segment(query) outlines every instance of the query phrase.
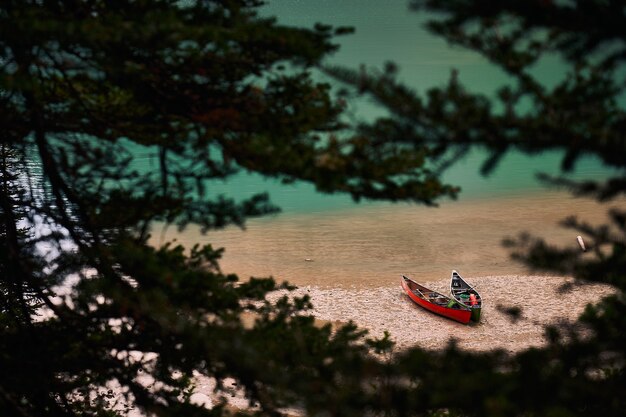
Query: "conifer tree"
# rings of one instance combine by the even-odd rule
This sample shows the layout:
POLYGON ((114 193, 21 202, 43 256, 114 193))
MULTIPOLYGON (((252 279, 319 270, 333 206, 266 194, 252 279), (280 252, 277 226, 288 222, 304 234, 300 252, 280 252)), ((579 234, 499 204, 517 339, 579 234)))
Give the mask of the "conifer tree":
MULTIPOLYGON (((0 121, 2 146, 13 153, 2 162, 0 252, 0 411, 9 416, 127 415, 131 406, 151 415, 225 415, 234 412, 220 403, 209 410, 189 402, 195 376, 213 377, 227 395, 232 388, 224 382, 232 378, 261 415, 281 415, 284 407, 296 407, 307 415, 621 415, 624 408, 624 213, 614 211, 612 228, 588 226, 571 219, 568 224, 587 236, 595 258, 582 258, 579 252, 555 249, 540 240, 525 238, 513 242, 518 257, 540 268, 613 284, 619 293, 585 312, 586 334, 574 329, 549 329, 550 345, 511 356, 498 351, 475 355, 452 346, 438 353, 415 349, 383 362, 370 351, 386 352, 389 340, 366 340, 363 331, 349 325, 333 331, 297 314, 310 304, 307 298, 267 303, 264 295, 281 285, 267 278, 240 279, 219 270, 220 248, 147 245, 151 225, 159 221, 184 227, 192 222, 208 230, 233 225, 243 226, 247 218, 277 211, 263 193, 241 202, 211 193, 210 180, 223 180, 243 170, 286 181, 311 181, 320 192, 345 192, 356 198, 401 200, 433 204, 439 196, 456 196, 457 188, 443 184, 436 175, 467 148, 484 145, 493 152, 483 168, 487 173, 511 148, 531 153, 547 149, 564 149, 563 167, 568 170, 580 155, 593 154, 624 172, 622 81, 624 11, 618 2, 555 2, 413 1, 413 6, 443 13, 430 27, 452 41, 478 50, 510 73, 514 84, 501 90, 497 107, 490 98, 469 92, 453 77, 448 86, 431 90, 424 99, 396 81, 392 64, 381 75, 331 68, 325 72, 376 98, 393 116, 370 125, 347 126, 342 117, 342 100, 334 99, 329 85, 314 81, 311 71, 336 49, 332 37, 345 31, 319 25, 314 30, 284 27, 255 13, 259 1, 25 1, 9 0, 0 4, 0 121), (561 53, 572 68, 561 84, 549 88, 533 77, 531 67, 544 53, 561 53), (156 169, 146 169, 132 156, 153 153, 156 169), (243 326, 243 312, 254 312, 258 318, 253 326, 243 326)), ((618 176, 607 182, 575 184, 566 179, 552 179, 578 193, 605 199, 623 194, 623 178, 618 176)))
POLYGON ((426 377, 436 370, 446 377, 432 385, 412 410, 448 409, 463 415, 586 415, 621 415, 626 405, 624 399, 626 351, 623 330, 626 326, 626 210, 622 207, 626 189, 626 144, 625 127, 626 9, 622 1, 538 1, 413 0, 409 3, 414 11, 427 14, 429 30, 453 44, 478 52, 507 73, 510 82, 499 89, 496 97, 490 97, 461 84, 457 71, 453 73, 447 85, 430 89, 423 95, 397 80, 395 66, 390 64, 382 70, 327 68, 327 72, 378 102, 391 115, 361 128, 365 132, 382 137, 401 138, 416 154, 426 150, 437 155, 441 168, 449 166, 470 149, 480 147, 490 152, 480 171, 485 174, 491 173, 503 156, 512 151, 534 155, 547 150, 558 150, 562 153, 561 176, 539 176, 549 185, 568 188, 573 195, 618 204, 610 210, 611 224, 592 225, 574 217, 564 219, 563 226, 584 237, 589 252, 583 253, 578 246, 559 248, 541 238, 522 233, 518 238, 505 240, 514 258, 537 270, 575 277, 581 282, 601 282, 613 285, 617 293, 594 305, 589 305, 574 328, 546 328, 550 343, 546 348, 527 351, 513 357, 473 355, 451 350, 425 369, 422 351, 416 350, 398 363, 398 371, 407 378, 416 378, 426 385, 434 379, 426 377), (609 179, 572 180, 568 175, 583 156, 593 156, 612 170, 609 179), (561 80, 554 84, 542 78, 536 66, 557 56, 564 68, 561 80), (454 366, 465 368, 465 375, 454 374, 454 366), (445 387, 455 393, 445 395, 445 387))
POLYGON ((263 415, 276 415, 283 406, 294 405, 306 410, 333 410, 334 416, 364 409, 365 397, 358 401, 364 369, 375 370, 378 362, 367 356, 362 332, 349 325, 335 332, 314 326, 312 318, 292 316, 309 305, 308 299, 282 300, 274 307, 263 299, 267 292, 280 287, 272 278, 240 279, 219 269, 221 250, 210 246, 185 248, 175 244, 153 247, 148 244, 151 226, 158 222, 184 227, 192 222, 206 230, 244 224, 247 218, 276 212, 277 208, 261 193, 243 201, 212 193, 210 181, 227 179, 239 172, 253 172, 285 182, 310 181, 321 193, 345 192, 358 199, 406 200, 431 204, 438 196, 455 194, 455 188, 443 185, 424 166, 424 157, 403 151, 403 146, 355 134, 342 120, 343 103, 330 95, 330 85, 313 80, 311 70, 336 49, 332 37, 347 31, 320 25, 313 29, 289 28, 255 14, 260 0, 211 1, 145 0, 100 1, 8 0, 0 5, 0 133, 3 149, 12 149, 13 157, 2 159, 2 264, 1 269, 0 408, 5 416, 125 415, 132 406, 152 415, 218 415, 227 409, 215 403, 211 411, 190 403, 194 374, 215 379, 223 394, 230 392, 223 382, 229 377, 263 415), (253 327, 244 326, 240 316, 247 311, 259 317, 253 327), (136 155, 153 155, 155 169, 146 169, 136 155))

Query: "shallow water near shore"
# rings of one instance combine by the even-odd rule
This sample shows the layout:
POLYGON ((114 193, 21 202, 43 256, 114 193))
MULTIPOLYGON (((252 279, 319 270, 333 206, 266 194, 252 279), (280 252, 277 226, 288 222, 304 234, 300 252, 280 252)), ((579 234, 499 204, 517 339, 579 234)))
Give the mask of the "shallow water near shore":
POLYGON ((195 243, 207 243, 226 249, 221 265, 224 272, 238 274, 241 278, 272 276, 278 281, 288 281, 296 285, 338 288, 369 288, 399 285, 401 273, 421 282, 448 278, 452 269, 458 270, 462 276, 527 275, 531 273, 526 267, 510 259, 510 251, 502 246, 502 239, 527 232, 564 247, 577 247, 577 231, 561 228, 558 223, 571 214, 594 225, 605 222, 608 205, 601 205, 588 199, 574 198, 564 192, 543 192, 482 200, 445 202, 437 208, 403 204, 372 204, 341 210, 273 216, 249 221, 246 230, 232 227, 202 235, 197 228, 190 227, 179 233, 174 229, 155 228, 152 243, 157 245, 172 239, 190 248, 195 243))

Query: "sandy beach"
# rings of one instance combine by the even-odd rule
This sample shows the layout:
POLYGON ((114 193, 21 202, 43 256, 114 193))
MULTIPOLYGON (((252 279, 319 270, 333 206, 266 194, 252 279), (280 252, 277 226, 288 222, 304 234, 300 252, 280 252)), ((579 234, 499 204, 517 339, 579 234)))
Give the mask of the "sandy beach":
MULTIPOLYGON (((608 285, 575 283, 571 278, 533 275, 526 276, 508 275, 500 276, 464 277, 479 290, 484 301, 481 322, 464 325, 434 314, 413 303, 401 289, 399 276, 397 286, 370 288, 324 288, 312 286, 300 287, 290 294, 294 296, 310 295, 314 308, 306 314, 311 314, 322 322, 340 325, 352 321, 369 332, 368 336, 382 337, 387 330, 396 344, 392 354, 414 346, 430 349, 443 348, 454 339, 461 349, 473 351, 500 349, 513 353, 532 347, 540 347, 545 343, 544 330, 546 325, 570 323, 575 321, 588 303, 593 303, 614 292, 608 285), (498 307, 520 307, 522 311, 521 318, 515 322, 498 307)), ((210 407, 216 399, 214 380, 196 375, 196 388, 191 398, 194 403, 210 407)), ((248 408, 248 402, 234 380, 226 379, 224 397, 233 408, 248 408)), ((444 294, 448 293, 449 279, 423 283, 428 287, 444 294)), ((288 292, 280 291, 270 295, 269 299, 276 299, 288 292)), ((291 415, 299 415, 297 410, 289 410, 291 415)))
MULTIPOLYGON (((278 282, 287 281, 298 286, 293 295, 309 295, 314 307, 309 313, 321 321, 339 325, 351 321, 369 331, 370 336, 381 337, 387 330, 395 343, 394 352, 414 346, 430 349, 443 348, 454 339, 460 348, 475 351, 502 349, 512 353, 545 343, 544 330, 547 325, 574 322, 588 305, 613 292, 609 286, 595 284, 575 285, 565 292, 562 285, 574 282, 571 278, 540 275, 511 260, 509 251, 501 246, 502 239, 527 231, 562 246, 577 246, 576 232, 561 228, 558 222, 572 213, 592 223, 605 222, 607 207, 585 199, 575 199, 564 193, 540 193, 496 199, 446 203, 439 208, 383 204, 360 206, 350 210, 275 216, 249 221, 245 231, 233 227, 203 235, 191 227, 180 233, 173 229, 155 230, 152 242, 156 245, 172 239, 188 247, 196 243, 206 243, 227 248, 221 265, 224 272, 237 273, 243 281, 250 276, 273 276, 278 282), (443 294, 449 294, 449 277, 452 269, 458 270, 464 278, 478 289, 484 301, 480 323, 464 325, 426 311, 408 298, 400 286, 401 273, 443 294), (501 309, 508 307, 522 307, 521 318, 515 322, 501 309)), ((212 379, 198 378, 192 401, 210 406, 215 397, 212 379)), ((232 406, 246 408, 247 402, 232 380, 226 381, 228 401, 232 406)), ((270 299, 282 296, 280 292, 269 295, 270 299)))
POLYGON ((612 290, 602 285, 575 286, 565 293, 559 288, 571 278, 541 275, 510 259, 510 251, 502 246, 502 239, 526 231, 562 247, 578 247, 577 232, 560 227, 559 222, 569 215, 575 215, 591 224, 605 223, 608 206, 586 199, 574 198, 564 192, 541 192, 481 200, 448 202, 437 208, 408 205, 380 204, 357 206, 351 209, 277 216, 251 220, 244 231, 233 227, 203 235, 191 227, 180 233, 172 229, 154 235, 154 244, 172 239, 188 247, 195 243, 207 243, 227 249, 221 263, 224 272, 237 273, 243 281, 250 276, 273 276, 278 282, 287 281, 299 287, 295 294, 309 294, 315 309, 311 313, 321 320, 345 322, 350 320, 378 336, 389 330, 399 349, 416 344, 428 348, 440 348, 454 338, 462 348, 477 350, 499 347, 512 351, 543 344, 543 327, 560 321, 573 322, 588 303, 595 302, 612 290), (450 272, 455 268, 463 277, 478 288, 484 300, 482 319, 478 325, 465 326, 434 315, 411 302, 400 287, 400 276, 404 274, 434 290, 448 294, 450 272), (514 324, 499 307, 523 307, 522 318, 514 324))
MULTIPOLYGON (((474 351, 501 349, 514 352, 531 347, 538 347, 545 343, 544 330, 546 325, 575 322, 588 303, 593 303, 612 293, 611 286, 596 284, 576 284, 570 278, 543 276, 509 276, 464 277, 478 289, 483 299, 482 317, 479 323, 464 325, 434 314, 413 303, 401 289, 399 276, 397 286, 360 289, 346 289, 310 287, 299 288, 293 293, 299 295, 308 294, 311 298, 314 308, 310 313, 318 319, 333 322, 346 322, 351 320, 359 326, 368 329, 371 336, 382 336, 387 330, 396 344, 396 350, 416 346, 431 349, 442 348, 454 338, 461 348, 474 351), (518 307, 522 309, 521 317, 513 323, 510 316, 502 311, 502 307, 518 307), (573 285, 562 288, 568 283, 573 285)), ((424 283, 427 287, 449 295, 449 279, 424 283)))

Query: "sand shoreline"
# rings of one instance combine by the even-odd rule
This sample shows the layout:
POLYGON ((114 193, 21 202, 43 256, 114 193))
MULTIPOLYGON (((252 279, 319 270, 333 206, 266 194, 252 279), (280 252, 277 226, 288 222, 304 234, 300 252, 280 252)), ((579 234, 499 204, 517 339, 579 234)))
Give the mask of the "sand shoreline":
MULTIPOLYGON (((460 348, 473 351, 484 351, 494 349, 503 349, 510 352, 516 352, 531 347, 539 347, 546 342, 544 335, 545 326, 575 322, 588 303, 595 303, 605 296, 612 294, 614 290, 609 285, 576 283, 572 278, 534 275, 525 276, 509 275, 503 276, 465 277, 479 290, 484 301, 481 321, 475 324, 464 325, 429 312, 412 302, 398 285, 373 288, 324 288, 312 286, 299 287, 292 295, 309 295, 314 307, 309 313, 318 319, 330 322, 353 322, 370 332, 371 336, 382 337, 387 330, 396 344, 395 349, 403 349, 415 346, 431 349, 443 348, 454 338, 460 348), (520 319, 513 324, 510 317, 498 307, 519 307, 523 310, 520 319), (561 290, 564 284, 573 284, 569 290, 561 290)), ((423 283, 428 287, 445 294, 449 293, 449 279, 423 283)), ((273 294, 270 299, 283 294, 273 294)))
MULTIPOLYGON (((614 291, 610 286, 598 284, 575 285, 570 292, 560 292, 562 284, 573 283, 572 278, 536 275, 520 264, 511 261, 509 250, 501 246, 502 238, 526 231, 546 238, 550 243, 566 247, 578 247, 575 231, 558 227, 558 222, 571 213, 593 224, 605 221, 607 207, 591 201, 574 199, 561 193, 543 193, 534 195, 444 205, 436 210, 421 207, 381 205, 349 210, 274 217, 250 221, 245 231, 230 227, 204 235, 192 226, 181 233, 171 229, 160 233, 158 227, 152 241, 156 247, 172 238, 187 247, 207 243, 227 249, 220 264, 224 273, 236 273, 241 278, 273 276, 277 282, 287 281, 298 287, 292 295, 310 295, 313 306, 311 313, 316 319, 334 324, 352 321, 360 328, 368 330, 371 337, 382 337, 387 330, 395 344, 394 352, 415 346, 430 349, 442 349, 454 338, 461 349, 478 352, 494 349, 516 352, 545 344, 544 330, 547 325, 575 322, 587 304, 595 302, 614 291), (400 286, 400 274, 407 274, 433 290, 448 294, 449 274, 452 269, 458 270, 466 280, 477 287, 484 300, 481 322, 473 325, 464 325, 430 313, 408 299, 400 286), (499 307, 522 307, 521 319, 514 323, 499 307)), ((216 400, 214 380, 198 377, 193 402, 210 406, 216 400)), ((244 409, 248 403, 233 381, 226 381, 229 389, 225 394, 230 405, 244 409)), ((282 292, 269 295, 278 299, 282 292)))
POLYGON ((565 248, 578 248, 575 231, 560 227, 559 222, 572 213, 590 224, 606 223, 606 211, 609 207, 588 200, 576 199, 561 193, 542 193, 537 195, 444 204, 436 209, 407 205, 382 204, 321 213, 272 216, 248 221, 246 231, 231 227, 202 235, 198 228, 190 227, 181 232, 171 228, 164 230, 155 225, 152 243, 156 246, 173 239, 188 248, 197 243, 226 248, 220 264, 224 273, 235 273, 242 279, 272 276, 278 281, 285 281, 301 286, 373 288, 396 285, 400 274, 407 274, 421 283, 449 276, 451 270, 456 269, 464 276, 533 275, 524 264, 511 261, 509 249, 502 246, 502 240, 526 232, 543 237, 551 244, 565 248))
MULTIPOLYGON (((321 321, 337 325, 351 321, 369 332, 368 336, 382 337, 387 330, 396 344, 392 354, 414 346, 435 350, 444 348, 453 338, 461 349, 477 352, 500 349, 513 353, 545 344, 544 330, 546 325, 556 325, 575 322, 587 304, 597 302, 603 297, 611 294, 615 291, 610 285, 581 283, 565 277, 530 275, 504 275, 500 276, 464 277, 479 290, 484 301, 480 323, 464 325, 429 312, 412 302, 403 291, 398 277, 398 285, 372 288, 353 288, 302 286, 291 292, 292 296, 309 295, 314 308, 306 313, 321 321), (521 318, 515 323, 497 307, 522 307, 521 318), (561 289, 568 284, 572 284, 569 290, 561 289)), ((196 387, 191 401, 209 408, 216 402, 215 383, 213 379, 196 375, 196 387)), ((237 388, 234 380, 227 380, 225 393, 229 405, 239 410, 249 407, 243 392, 237 388)), ((448 294, 449 279, 443 279, 422 283, 431 289, 448 294)), ((289 292, 282 290, 269 294, 268 299, 275 300, 289 292)), ((299 415, 295 409, 290 415, 299 415)))
MULTIPOLYGON (((397 285, 372 288, 355 288, 301 286, 289 293, 293 296, 309 295, 314 308, 305 314, 311 314, 318 320, 336 325, 353 321, 359 328, 368 330, 368 337, 382 337, 386 330, 396 344, 392 354, 415 346, 435 350, 444 348, 454 339, 460 349, 477 352, 500 349, 513 353, 533 347, 540 347, 545 343, 544 330, 546 325, 575 322, 587 304, 597 302, 603 297, 614 293, 615 289, 605 284, 584 284, 565 277, 526 275, 463 277, 479 290, 484 301, 480 323, 465 325, 434 314, 413 303, 403 291, 398 276, 397 285), (521 319, 514 323, 498 307, 522 307, 521 319), (572 284, 568 291, 561 290, 565 284, 572 284)), ((243 391, 232 378, 226 378, 221 389, 216 391, 216 380, 194 372, 193 381, 194 388, 190 396, 191 403, 211 409, 223 399, 233 411, 250 409, 250 405, 243 391)), ((122 390, 118 383, 101 388, 100 396, 105 395, 107 390, 116 399, 114 408, 119 411, 125 406, 125 402, 117 403, 122 397, 122 390)), ((442 279, 423 283, 427 287, 445 294, 449 292, 449 279, 442 279)), ((282 290, 268 294, 268 301, 276 300, 288 291, 282 290)), ((144 415, 138 408, 127 409, 128 417, 139 417, 144 415)), ((295 416, 302 415, 295 409, 289 409, 288 415, 295 416)))

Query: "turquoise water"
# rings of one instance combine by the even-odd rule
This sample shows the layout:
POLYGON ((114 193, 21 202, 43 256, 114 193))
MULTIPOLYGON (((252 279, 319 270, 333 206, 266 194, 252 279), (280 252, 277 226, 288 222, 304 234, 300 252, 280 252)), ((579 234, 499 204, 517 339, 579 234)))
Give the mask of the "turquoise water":
MULTIPOLYGON (((338 38, 340 50, 328 59, 327 63, 357 68, 361 65, 380 68, 389 60, 399 65, 398 78, 418 92, 446 83, 453 69, 458 70, 459 79, 469 90, 491 95, 509 80, 506 74, 477 53, 451 45, 427 32, 423 26, 427 16, 408 11, 407 0, 390 0, 383 3, 375 0, 344 0, 340 1, 322 0, 271 0, 263 10, 263 14, 276 16, 279 23, 293 26, 310 27, 319 22, 336 26, 353 26, 356 33, 338 38)), ((552 152, 529 156, 514 152, 507 155, 492 175, 483 178, 478 172, 486 157, 484 152, 474 150, 444 174, 443 180, 462 188, 460 200, 518 195, 546 190, 536 179, 536 173, 560 174, 560 153, 552 152)), ((273 199, 285 212, 320 211, 355 206, 348 196, 318 196, 311 185, 299 184, 288 187, 253 176, 243 176, 222 189, 238 196, 249 195, 258 190, 267 190, 273 199)), ((565 67, 556 55, 540 62, 533 71, 547 87, 563 79, 565 67)), ((604 178, 611 172, 596 159, 588 157, 581 160, 569 177, 595 179, 604 178)), ((359 116, 366 119, 376 116, 376 108, 361 104, 359 116)))
MULTIPOLYGON (((155 229, 154 242, 159 244, 173 238, 188 246, 198 243, 208 243, 227 249, 221 264, 225 272, 233 272, 242 276, 273 276, 279 280, 285 279, 298 285, 343 286, 397 286, 400 274, 405 273, 419 280, 438 279, 456 269, 468 277, 495 275, 502 276, 526 274, 522 265, 511 262, 508 251, 501 246, 501 238, 514 236, 521 231, 545 235, 563 245, 577 245, 575 233, 558 227, 558 221, 569 214, 579 214, 583 219, 600 220, 605 209, 586 200, 573 199, 559 192, 548 192, 536 179, 536 173, 559 174, 561 154, 553 151, 531 156, 509 153, 488 178, 478 173, 487 156, 476 148, 443 175, 444 181, 462 187, 458 203, 442 202, 441 207, 435 210, 415 205, 365 202, 356 205, 347 195, 324 195, 317 193, 312 185, 304 183, 286 185, 254 174, 242 173, 227 182, 213 182, 206 189, 212 194, 224 194, 239 200, 261 192, 268 192, 272 201, 283 209, 283 214, 249 221, 245 231, 233 227, 203 234, 191 227, 181 234, 171 228, 155 229)), ((407 11, 405 0, 380 1, 376 0, 271 0, 264 13, 277 16, 280 23, 311 28, 316 22, 355 26, 356 34, 340 38, 342 49, 327 62, 357 68, 362 63, 379 67, 391 59, 400 66, 399 78, 420 93, 446 82, 453 67, 459 70, 459 79, 471 90, 491 95, 508 80, 506 75, 477 54, 447 45, 443 40, 432 37, 420 27, 423 19, 407 11)), ((611 172, 594 158, 583 158, 577 165, 573 178, 604 178, 611 172)), ((563 75, 563 67, 555 56, 535 68, 546 84, 556 83, 563 75)), ((366 104, 359 107, 359 117, 367 120, 376 116, 376 109, 366 104)), ((139 162, 146 169, 156 169, 157 158, 145 154, 139 162)))
MULTIPOLYGON (((542 154, 531 156, 515 153, 505 156, 493 173, 488 176, 482 176, 478 171, 486 156, 484 152, 475 150, 467 155, 445 173, 442 178, 445 182, 461 187, 461 192, 458 197, 459 201, 520 196, 550 190, 547 186, 537 180, 536 174, 540 172, 555 175, 560 173, 561 154, 557 152, 546 152, 542 154)), ((206 187, 210 195, 223 194, 239 201, 261 192, 268 192, 272 202, 280 207, 283 214, 304 213, 313 213, 348 209, 376 204, 370 201, 354 202, 347 194, 319 194, 312 184, 302 182, 286 185, 277 180, 264 178, 257 174, 242 172, 226 181, 213 181, 206 187)), ((576 165, 576 170, 567 176, 576 179, 604 179, 612 172, 596 159, 588 157, 583 159, 576 165)), ((137 157, 136 166, 143 172, 151 171, 158 172, 158 159, 155 152, 136 150, 137 157)))
MULTIPOLYGON (((540 172, 555 174, 559 173, 560 156, 557 152, 547 153, 531 157, 519 154, 511 154, 504 158, 500 165, 492 175, 486 177, 479 175, 479 167, 486 157, 482 152, 475 151, 450 169, 443 177, 444 181, 460 186, 462 190, 458 199, 463 201, 490 198, 512 197, 545 191, 547 187, 536 179, 536 174, 540 172)), ((223 191, 239 198, 251 195, 260 190, 268 191, 273 201, 282 208, 284 213, 318 212, 337 209, 347 209, 358 206, 348 195, 321 195, 315 191, 312 185, 303 183, 287 186, 255 176, 243 176, 233 181, 219 186, 223 191)), ((577 170, 570 176, 574 178, 591 178, 600 179, 606 177, 609 171, 597 160, 589 158, 580 163, 577 170)), ((358 204, 368 205, 373 203, 366 201, 358 204)))
MULTIPOLYGON (((491 95, 508 80, 506 74, 476 53, 449 45, 445 41, 429 34, 422 26, 426 18, 408 10, 406 0, 390 0, 383 2, 372 0, 305 0, 272 0, 262 10, 263 14, 276 16, 279 23, 303 27, 312 27, 318 22, 339 26, 354 26, 356 33, 336 38, 342 48, 326 62, 356 68, 362 64, 381 68, 386 61, 395 61, 399 67, 399 78, 418 92, 444 84, 448 79, 453 68, 459 70, 459 80, 471 90, 491 95)), ((480 166, 488 156, 477 149, 468 154, 442 176, 445 182, 462 187, 461 200, 521 195, 540 191, 545 189, 536 179, 536 173, 542 172, 554 175, 559 173, 560 153, 552 152, 531 156, 509 153, 489 177, 479 175, 480 166)), ((275 180, 265 179, 255 174, 242 173, 226 182, 213 182, 207 187, 212 194, 224 194, 239 200, 267 190, 272 200, 286 213, 321 212, 338 209, 349 209, 357 206, 348 195, 320 195, 311 184, 300 183, 284 185, 275 180)), ((555 56, 539 64, 535 70, 547 86, 556 83, 564 74, 564 67, 555 56)), ((588 157, 578 163, 573 178, 605 178, 610 172, 597 160, 588 157)), ((143 155, 138 162, 144 170, 156 169, 156 159, 152 153, 144 150, 137 153, 143 155)), ((378 109, 366 103, 359 105, 357 116, 366 120, 374 118, 378 109)), ((360 205, 368 205, 372 202, 364 202, 360 205)))

